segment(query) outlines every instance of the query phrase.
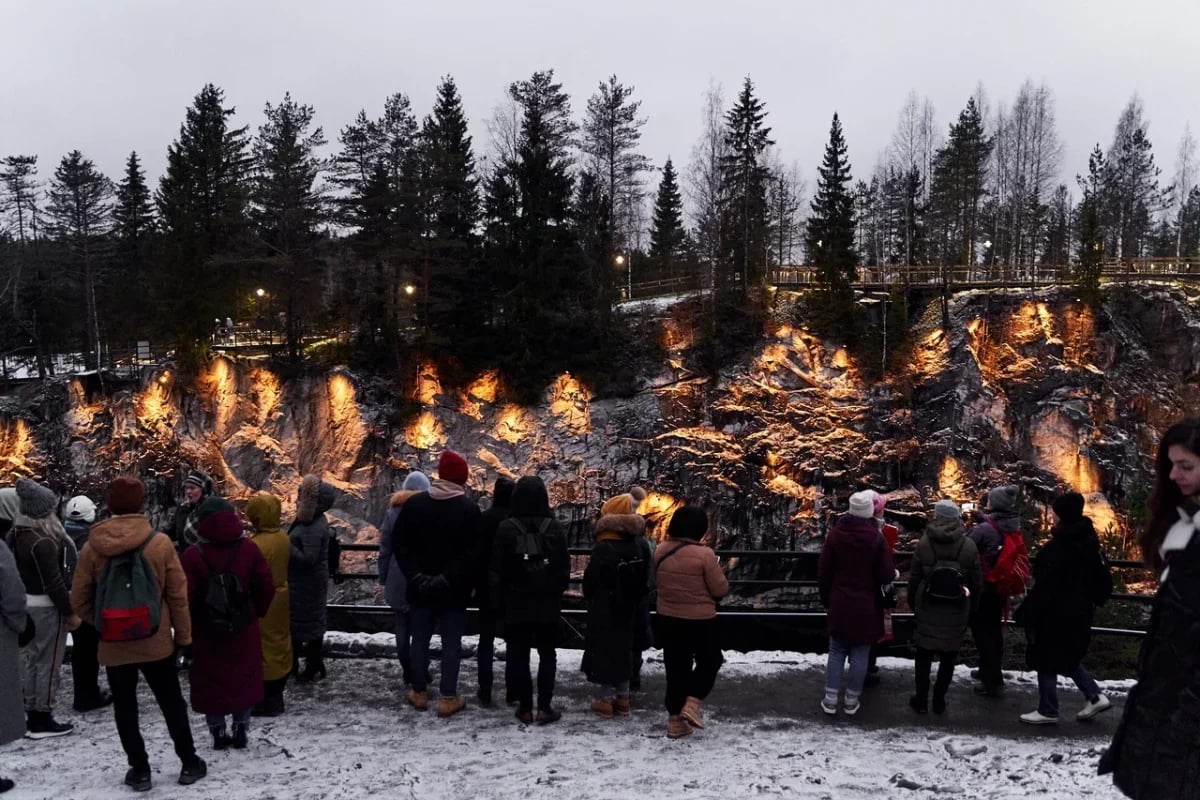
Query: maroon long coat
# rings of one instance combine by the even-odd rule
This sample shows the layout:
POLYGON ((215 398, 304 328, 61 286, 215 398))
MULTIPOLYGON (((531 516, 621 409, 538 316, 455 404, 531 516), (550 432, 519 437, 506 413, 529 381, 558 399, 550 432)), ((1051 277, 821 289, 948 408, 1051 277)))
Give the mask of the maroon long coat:
POLYGON ((242 525, 233 511, 208 515, 201 522, 202 542, 187 549, 181 559, 188 582, 189 605, 193 619, 193 663, 190 674, 192 708, 199 713, 225 715, 251 708, 263 700, 263 668, 259 618, 267 613, 275 592, 271 571, 259 548, 251 540, 243 538, 242 525), (222 639, 213 636, 205 630, 198 608, 204 604, 203 589, 210 573, 205 557, 217 572, 224 570, 232 557, 231 570, 247 590, 255 611, 251 624, 235 637, 222 639), (236 556, 231 556, 236 547, 236 556))
POLYGON ((826 538, 819 561, 818 580, 821 600, 827 609, 828 630, 831 637, 849 645, 868 645, 879 641, 884 632, 883 613, 876 599, 880 587, 893 581, 894 571, 892 556, 874 519, 855 517, 848 514, 839 519, 826 538))

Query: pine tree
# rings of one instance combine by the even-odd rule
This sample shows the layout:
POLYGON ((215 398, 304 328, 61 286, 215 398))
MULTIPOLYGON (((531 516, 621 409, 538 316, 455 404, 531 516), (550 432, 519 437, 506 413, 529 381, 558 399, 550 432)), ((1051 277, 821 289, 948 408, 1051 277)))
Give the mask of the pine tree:
POLYGON ((246 247, 248 180, 251 164, 247 128, 230 128, 230 121, 236 109, 224 107, 224 92, 210 83, 203 88, 188 109, 177 140, 168 149, 167 167, 156 194, 156 202, 164 233, 164 275, 154 283, 160 293, 153 304, 162 313, 162 327, 179 338, 179 346, 189 351, 210 332, 213 319, 231 316, 239 295, 237 280, 240 265, 237 258, 246 247))
POLYGON ((1140 99, 1135 95, 1123 111, 1115 130, 1113 143, 1108 152, 1105 165, 1102 213, 1106 222, 1106 248, 1117 259, 1138 258, 1148 248, 1154 216, 1168 205, 1172 192, 1159 186, 1160 168, 1156 166, 1151 143, 1148 138, 1140 99))
POLYGON ((149 315, 147 309, 150 292, 147 282, 149 278, 149 261, 155 226, 151 194, 137 152, 132 152, 127 160, 125 174, 115 189, 116 202, 113 211, 114 257, 112 285, 118 290, 106 292, 107 305, 113 309, 112 329, 132 341, 137 336, 144 336, 148 329, 149 315))
POLYGON ((82 289, 86 320, 86 338, 85 359, 89 367, 99 367, 102 352, 101 330, 96 291, 103 278, 105 262, 109 255, 108 236, 111 225, 113 187, 111 181, 96 169, 92 161, 83 157, 80 151, 74 150, 62 159, 50 184, 47 214, 50 235, 65 249, 67 273, 82 289))
POLYGON ((286 317, 286 342, 291 358, 299 357, 300 333, 296 318, 311 307, 320 270, 316 250, 319 239, 318 226, 324 218, 324 197, 318 183, 323 164, 316 151, 327 143, 321 127, 313 129, 314 107, 296 103, 288 93, 278 105, 266 104, 264 112, 266 120, 259 128, 254 144, 254 154, 257 167, 251 186, 251 216, 258 241, 264 246, 263 258, 272 296, 282 298, 286 317))
POLYGON ((638 116, 641 102, 631 100, 635 87, 622 85, 614 74, 599 84, 597 92, 588 101, 581 132, 580 148, 590 157, 590 168, 600 183, 599 188, 608 201, 606 228, 613 237, 609 253, 628 252, 632 246, 643 196, 641 175, 650 169, 650 161, 637 151, 645 119, 638 116))
POLYGON ((736 102, 726 115, 725 141, 727 153, 722 160, 723 179, 729 193, 723 217, 725 254, 718 267, 718 293, 735 291, 744 299, 752 286, 761 284, 765 278, 768 254, 769 221, 766 196, 769 173, 764 162, 764 153, 774 142, 770 137, 770 128, 765 126, 765 104, 754 95, 754 84, 747 76, 736 102))
POLYGON ((1075 279, 1076 283, 1087 293, 1094 296, 1098 292, 1105 253, 1104 206, 1105 180, 1108 170, 1103 152, 1097 143, 1089 158, 1087 177, 1077 176, 1077 182, 1083 194, 1078 209, 1079 256, 1075 279))
POLYGON ((654 208, 650 233, 650 257, 654 260, 660 275, 669 278, 675 278, 678 267, 678 261, 685 244, 686 234, 683 224, 682 210, 682 200, 672 159, 668 158, 663 168, 654 208))
POLYGON ((988 161, 992 148, 992 139, 986 135, 981 114, 973 96, 950 129, 948 140, 935 156, 930 195, 930 210, 936 243, 936 258, 944 265, 973 265, 979 238, 981 205, 986 194, 988 161))
POLYGON ((40 185, 37 179, 37 155, 15 155, 5 157, 0 168, 0 183, 4 191, 0 199, 0 209, 14 227, 16 233, 14 255, 6 282, 11 305, 9 341, 20 340, 22 346, 32 340, 39 377, 45 378, 49 368, 46 334, 45 294, 41 259, 36 251, 39 236, 40 220, 39 198, 40 185))
POLYGON ((830 321, 851 311, 853 296, 851 285, 857 276, 856 266, 858 258, 854 245, 856 228, 853 197, 850 190, 851 170, 847 157, 847 148, 839 118, 835 112, 832 121, 830 135, 821 167, 807 227, 806 244, 810 260, 817 268, 817 280, 827 296, 830 321))
POLYGON ((1042 261, 1046 265, 1057 267, 1065 267, 1069 266, 1072 243, 1072 218, 1074 211, 1070 194, 1065 184, 1058 184, 1049 204, 1042 261))

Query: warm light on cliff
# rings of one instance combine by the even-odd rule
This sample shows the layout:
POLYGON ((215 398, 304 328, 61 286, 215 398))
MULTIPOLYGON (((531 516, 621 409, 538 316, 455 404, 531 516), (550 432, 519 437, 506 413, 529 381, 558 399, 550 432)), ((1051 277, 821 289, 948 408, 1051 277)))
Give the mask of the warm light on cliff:
POLYGON ((33 442, 28 425, 25 420, 19 418, 11 421, 0 422, 0 463, 7 474, 11 475, 24 467, 27 459, 33 448, 33 442))
POLYGON ((335 426, 362 419, 356 401, 356 388, 348 376, 338 372, 328 375, 328 391, 331 417, 335 426))
POLYGON ((557 378, 551 389, 552 395, 550 411, 568 431, 578 435, 591 433, 590 405, 591 394, 576 378, 565 372, 557 378))
POLYGON ((648 492, 646 497, 635 511, 646 519, 648 524, 653 529, 654 538, 661 541, 666 538, 667 528, 675 510, 684 504, 669 494, 657 492, 648 492))
POLYGON ((959 501, 963 500, 962 494, 964 490, 963 479, 963 471, 957 459, 948 453, 943 459, 938 475, 938 486, 939 492, 942 496, 959 501))
POLYGON ((408 426, 405 432, 405 439, 408 445, 419 450, 429 450, 443 445, 446 440, 446 435, 442 424, 432 412, 426 410, 421 412, 416 421, 408 426))
POLYGON ((437 396, 443 392, 435 364, 427 362, 420 365, 417 372, 416 381, 413 397, 419 403, 426 406, 435 406, 437 396))
POLYGON ((256 369, 251 372, 250 379, 252 389, 251 394, 257 405, 257 421, 260 426, 266 423, 275 413, 278 409, 281 395, 281 389, 278 377, 271 371, 264 369, 256 369))
POLYGON ((496 403, 500 388, 500 379, 498 371, 489 369, 476 378, 466 389, 466 395, 470 398, 490 404, 496 403))
POLYGON ((517 444, 526 438, 530 431, 532 423, 524 409, 516 405, 510 404, 502 407, 494 432, 495 437, 510 444, 517 444))

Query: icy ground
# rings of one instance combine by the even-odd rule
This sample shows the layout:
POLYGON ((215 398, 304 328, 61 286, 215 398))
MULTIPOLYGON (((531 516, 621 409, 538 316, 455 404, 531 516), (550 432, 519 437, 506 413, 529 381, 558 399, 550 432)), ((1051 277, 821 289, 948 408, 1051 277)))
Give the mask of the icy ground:
MULTIPOLYGON (((244 800, 263 798, 556 798, 737 798, 760 796, 839 798, 1110 798, 1120 796, 1094 769, 1119 715, 1119 709, 1090 724, 1075 723, 1073 713, 1080 703, 1077 692, 1062 691, 1063 720, 1057 729, 1033 729, 1016 723, 1016 713, 1033 708, 1032 675, 1013 674, 1014 686, 1001 702, 974 697, 966 669, 960 666, 946 717, 917 717, 906 707, 911 688, 911 662, 884 658, 883 686, 869 691, 858 717, 829 719, 818 708, 824 657, 791 653, 730 653, 706 710, 708 727, 681 741, 666 740, 661 655, 652 650, 632 717, 606 722, 585 712, 589 690, 578 670, 580 651, 560 650, 558 706, 566 710, 560 723, 545 727, 519 727, 506 705, 481 710, 475 701, 475 661, 465 661, 461 685, 469 710, 447 721, 404 705, 395 661, 382 658, 329 659, 329 679, 314 686, 289 689, 287 716, 255 721, 248 750, 214 752, 200 716, 191 718, 199 749, 209 765, 209 777, 190 787, 177 786, 178 765, 156 706, 142 685, 142 723, 155 774, 151 797, 244 800)), ((70 669, 66 669, 59 717, 77 723, 74 735, 37 742, 22 740, 0 749, 0 772, 18 781, 8 798, 127 798, 134 795, 122 783, 126 763, 108 710, 79 715, 70 710, 70 669)), ((329 634, 332 647, 376 645, 384 638, 329 634)), ((1106 686, 1115 698, 1123 685, 1106 686)))

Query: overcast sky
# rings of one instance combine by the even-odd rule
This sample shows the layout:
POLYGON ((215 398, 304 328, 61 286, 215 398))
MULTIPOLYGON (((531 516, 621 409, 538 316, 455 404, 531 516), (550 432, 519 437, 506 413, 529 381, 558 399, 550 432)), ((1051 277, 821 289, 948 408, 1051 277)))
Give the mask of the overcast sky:
POLYGON ((1012 0, 983 3, 970 0, 773 0, 610 0, 586 4, 573 0, 392 0, 377 2, 298 0, 0 0, 0 154, 37 153, 41 176, 48 179, 62 155, 78 147, 115 181, 130 150, 137 150, 155 181, 190 102, 206 81, 221 86, 240 123, 258 127, 263 105, 290 91, 296 100, 313 105, 331 143, 361 107, 377 117, 388 93, 407 92, 419 116, 428 112, 440 75, 456 76, 480 154, 489 146, 485 123, 510 82, 551 67, 569 92, 577 119, 598 82, 612 73, 635 86, 646 118, 643 150, 658 166, 670 154, 682 168, 698 135, 703 95, 711 80, 722 82, 732 97, 745 75, 753 76, 784 160, 797 162, 812 185, 835 108, 842 116, 855 175, 866 177, 889 138, 909 89, 932 98, 943 133, 981 80, 994 106, 1011 101, 1024 78, 1047 82, 1055 94, 1059 129, 1066 148, 1062 178, 1072 186, 1096 140, 1107 149, 1119 111, 1136 90, 1144 101, 1157 161, 1169 176, 1185 122, 1200 123, 1200 3, 1195 0, 1012 0))

